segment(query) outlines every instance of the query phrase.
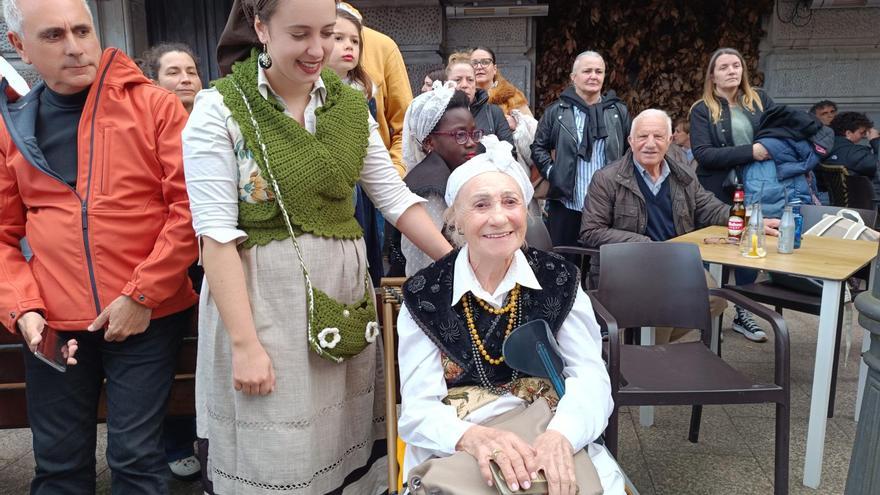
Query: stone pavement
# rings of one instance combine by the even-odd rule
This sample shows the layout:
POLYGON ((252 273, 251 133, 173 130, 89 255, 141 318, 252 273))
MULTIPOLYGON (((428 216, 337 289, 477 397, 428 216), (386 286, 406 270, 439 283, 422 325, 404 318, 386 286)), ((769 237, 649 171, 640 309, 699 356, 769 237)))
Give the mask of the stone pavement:
MULTIPOLYGON (((637 409, 621 411, 620 462, 643 495, 698 494, 772 494, 775 408, 771 405, 745 405, 741 406, 705 406, 700 441, 694 445, 687 441, 690 407, 656 407, 654 427, 640 427, 637 409)), ((843 494, 856 427, 853 417, 862 330, 854 320, 852 348, 847 356, 841 356, 835 417, 828 421, 822 484, 819 490, 808 489, 801 484, 816 340, 817 317, 788 311, 784 313, 791 335, 792 412, 790 489, 792 494, 843 494)), ((25 494, 34 468, 29 430, 0 430, 0 494, 25 494)), ((729 330, 732 310, 728 310, 723 351, 725 357, 734 367, 762 380, 773 381, 773 341, 758 345, 729 330)), ((102 424, 99 428, 98 463, 98 493, 109 494, 110 474, 104 457, 106 429, 102 424)), ((198 483, 182 483, 173 481, 172 494, 179 495, 199 494, 198 483)))

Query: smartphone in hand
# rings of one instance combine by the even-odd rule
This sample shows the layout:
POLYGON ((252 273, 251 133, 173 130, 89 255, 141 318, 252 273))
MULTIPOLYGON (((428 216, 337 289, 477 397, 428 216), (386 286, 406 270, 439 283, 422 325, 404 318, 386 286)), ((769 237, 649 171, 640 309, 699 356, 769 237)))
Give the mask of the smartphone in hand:
POLYGON ((60 336, 59 332, 45 325, 42 332, 42 339, 34 352, 34 356, 61 373, 66 372, 67 366, 67 346, 68 338, 60 336))

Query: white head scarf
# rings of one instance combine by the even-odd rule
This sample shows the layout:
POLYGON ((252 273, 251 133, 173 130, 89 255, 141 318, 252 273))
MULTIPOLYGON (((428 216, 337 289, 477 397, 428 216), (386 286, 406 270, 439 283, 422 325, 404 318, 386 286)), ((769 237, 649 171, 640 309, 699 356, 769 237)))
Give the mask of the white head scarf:
POLYGON ((336 5, 338 10, 343 10, 355 17, 363 25, 363 18, 359 11, 347 2, 340 2, 336 5))
POLYGON ((424 140, 436 126, 443 115, 455 91, 454 82, 450 85, 445 85, 439 88, 422 94, 413 99, 405 114, 402 135, 403 158, 408 170, 412 168, 424 159, 426 155, 422 149, 422 144, 424 140))
POLYGON ((512 155, 512 145, 505 141, 499 141, 495 135, 488 135, 481 140, 481 144, 486 148, 486 152, 478 155, 459 166, 451 173, 447 181, 445 199, 447 205, 453 205, 459 192, 469 180, 478 175, 489 172, 500 172, 512 177, 518 184, 522 191, 525 205, 530 203, 534 194, 534 189, 529 178, 524 171, 522 167, 512 155))

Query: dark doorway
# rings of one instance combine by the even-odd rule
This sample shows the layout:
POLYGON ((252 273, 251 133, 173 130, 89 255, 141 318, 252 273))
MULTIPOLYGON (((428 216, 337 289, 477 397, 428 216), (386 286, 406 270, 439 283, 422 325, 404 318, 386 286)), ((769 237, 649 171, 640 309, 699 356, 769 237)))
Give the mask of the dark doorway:
POLYGON ((216 47, 234 0, 147 0, 146 5, 148 40, 150 46, 163 42, 181 42, 191 47, 200 59, 199 65, 205 84, 219 77, 219 71, 216 60, 216 47))

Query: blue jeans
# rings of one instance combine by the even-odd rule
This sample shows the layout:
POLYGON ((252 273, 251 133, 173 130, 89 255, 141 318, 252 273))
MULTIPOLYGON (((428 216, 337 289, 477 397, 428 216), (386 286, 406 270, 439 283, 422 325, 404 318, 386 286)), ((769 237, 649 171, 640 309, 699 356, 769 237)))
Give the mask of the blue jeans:
POLYGON ((737 285, 743 285, 750 284, 755 282, 759 273, 758 270, 743 268, 734 268, 734 278, 737 285))
POLYGON ((182 312, 152 321, 144 333, 132 336, 121 342, 105 342, 102 332, 72 332, 69 336, 78 339, 77 364, 60 373, 38 360, 28 350, 24 351, 28 416, 32 431, 36 471, 31 487, 31 495, 94 494, 96 482, 96 419, 102 382, 106 377, 107 415, 107 459, 111 472, 111 490, 113 494, 168 495, 167 477, 169 473, 162 442, 162 425, 184 327, 190 317, 187 310, 182 312))

